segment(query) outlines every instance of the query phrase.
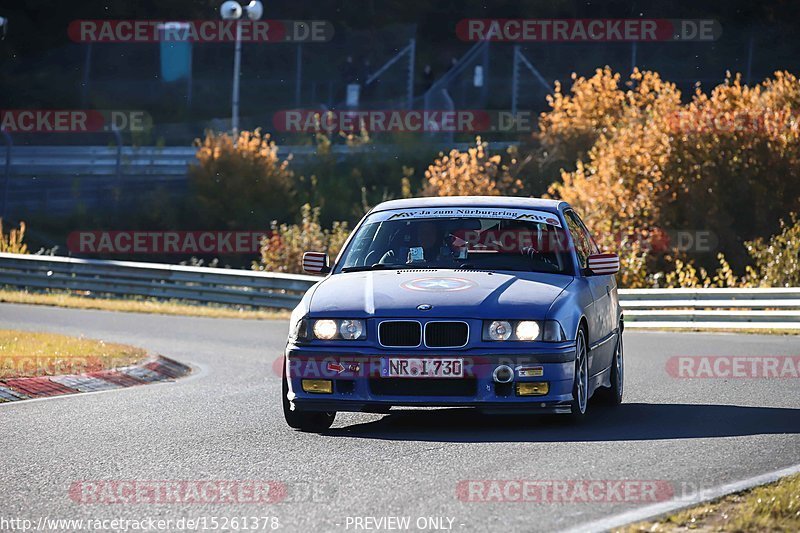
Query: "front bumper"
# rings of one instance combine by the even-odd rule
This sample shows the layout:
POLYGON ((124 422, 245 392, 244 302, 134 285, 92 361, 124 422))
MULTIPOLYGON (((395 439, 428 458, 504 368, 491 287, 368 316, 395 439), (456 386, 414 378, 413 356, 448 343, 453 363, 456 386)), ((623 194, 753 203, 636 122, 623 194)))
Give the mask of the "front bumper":
POLYGON ((505 349, 488 350, 479 348, 458 350, 392 352, 372 347, 362 347, 351 349, 288 345, 286 352, 286 371, 289 387, 288 398, 298 410, 317 411, 387 412, 390 407, 474 407, 486 412, 497 413, 569 413, 574 373, 575 347, 574 343, 559 343, 522 352, 505 349), (464 358, 464 378, 434 379, 381 377, 381 370, 385 367, 383 361, 387 357, 464 358), (538 396, 518 396, 515 383, 547 382, 549 387, 547 394, 538 396), (323 379, 333 381, 333 393, 305 392, 300 384, 303 379, 323 379), (513 382, 499 385, 493 378, 494 369, 504 364, 514 371, 513 382), (519 376, 519 369, 537 368, 536 376, 519 376))

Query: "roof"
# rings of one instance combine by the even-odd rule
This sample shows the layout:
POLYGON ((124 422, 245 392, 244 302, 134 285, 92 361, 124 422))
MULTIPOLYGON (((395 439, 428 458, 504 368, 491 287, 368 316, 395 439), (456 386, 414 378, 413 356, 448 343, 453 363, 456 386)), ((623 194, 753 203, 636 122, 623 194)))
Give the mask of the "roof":
POLYGON ((426 197, 402 199, 387 201, 379 204, 373 208, 372 212, 396 209, 406 209, 438 207, 486 207, 528 209, 547 209, 555 211, 559 205, 566 202, 559 200, 525 197, 495 196, 452 196, 450 197, 426 197))

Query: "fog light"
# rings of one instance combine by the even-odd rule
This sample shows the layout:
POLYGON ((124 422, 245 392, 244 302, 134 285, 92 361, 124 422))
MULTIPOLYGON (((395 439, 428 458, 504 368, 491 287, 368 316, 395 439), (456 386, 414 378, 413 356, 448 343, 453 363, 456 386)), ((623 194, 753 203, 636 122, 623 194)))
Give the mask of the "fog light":
POLYGON ((509 366, 505 365, 499 365, 493 372, 493 378, 495 382, 500 383, 508 383, 512 381, 514 376, 513 371, 509 366))
POLYGON ((331 380, 322 380, 302 379, 302 388, 304 392, 311 393, 318 393, 331 394, 333 391, 333 385, 331 380))
POLYGON ((549 382, 518 382, 516 385, 517 395, 522 396, 539 396, 548 394, 549 390, 549 382))

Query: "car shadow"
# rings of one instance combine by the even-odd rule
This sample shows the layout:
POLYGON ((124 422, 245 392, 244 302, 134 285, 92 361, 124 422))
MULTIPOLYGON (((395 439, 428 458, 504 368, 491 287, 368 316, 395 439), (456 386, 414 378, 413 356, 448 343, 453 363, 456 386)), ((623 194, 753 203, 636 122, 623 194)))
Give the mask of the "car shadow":
POLYGON ((470 409, 447 408, 443 409, 394 411, 379 420, 327 430, 322 434, 335 437, 442 442, 579 442, 701 438, 741 436, 765 434, 800 434, 800 409, 699 404, 624 403, 616 408, 592 407, 587 419, 577 422, 564 415, 484 415, 470 409))

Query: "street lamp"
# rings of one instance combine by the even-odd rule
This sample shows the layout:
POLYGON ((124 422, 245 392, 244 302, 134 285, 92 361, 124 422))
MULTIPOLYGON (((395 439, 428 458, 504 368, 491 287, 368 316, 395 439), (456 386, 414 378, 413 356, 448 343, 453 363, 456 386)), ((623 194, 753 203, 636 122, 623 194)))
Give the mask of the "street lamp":
POLYGON ((236 20, 236 34, 234 58, 233 88, 232 91, 232 134, 235 143, 238 138, 239 106, 239 86, 241 55, 241 27, 238 21, 241 19, 243 14, 250 20, 259 20, 263 14, 263 4, 258 0, 252 0, 248 5, 243 6, 234 0, 228 0, 222 4, 220 10, 223 20, 236 20))

